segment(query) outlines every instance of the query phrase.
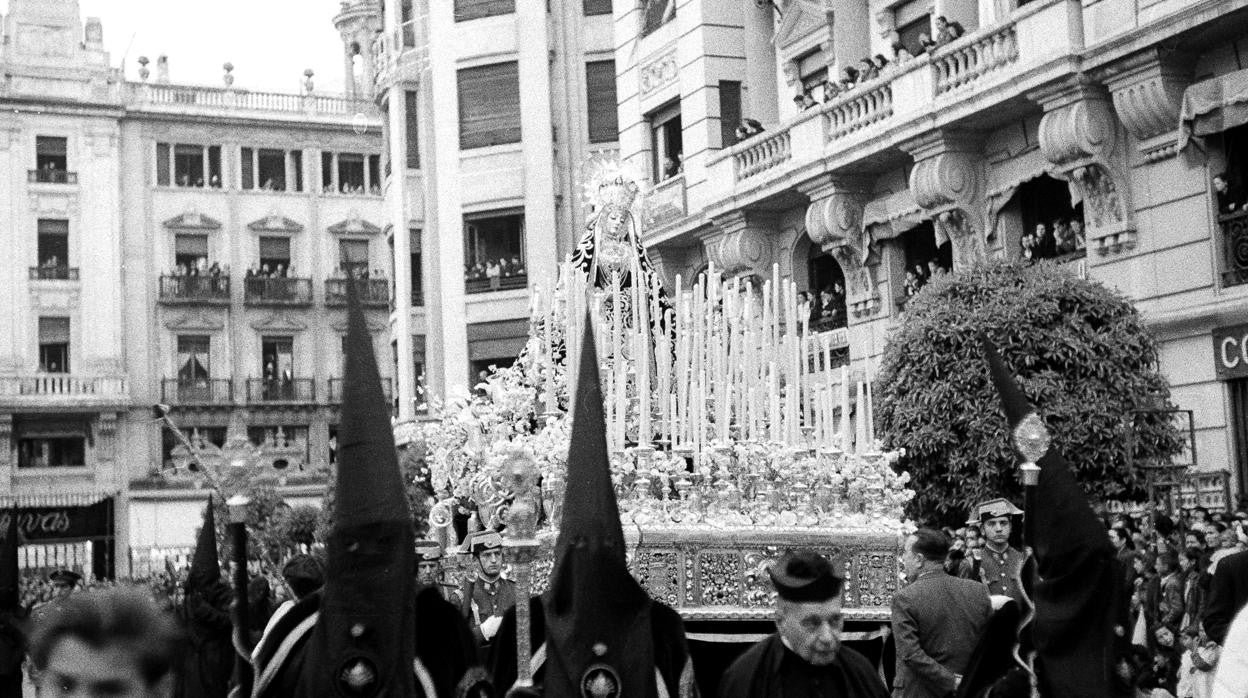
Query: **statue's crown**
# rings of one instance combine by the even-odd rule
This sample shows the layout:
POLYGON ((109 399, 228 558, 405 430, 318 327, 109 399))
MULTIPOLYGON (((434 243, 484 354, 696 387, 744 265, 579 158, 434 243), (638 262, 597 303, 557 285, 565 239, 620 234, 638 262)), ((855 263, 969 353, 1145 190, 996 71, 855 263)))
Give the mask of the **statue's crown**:
POLYGON ((613 178, 602 182, 599 186, 599 199, 604 205, 611 204, 625 208, 630 207, 639 193, 639 188, 635 181, 622 175, 617 175, 613 178))

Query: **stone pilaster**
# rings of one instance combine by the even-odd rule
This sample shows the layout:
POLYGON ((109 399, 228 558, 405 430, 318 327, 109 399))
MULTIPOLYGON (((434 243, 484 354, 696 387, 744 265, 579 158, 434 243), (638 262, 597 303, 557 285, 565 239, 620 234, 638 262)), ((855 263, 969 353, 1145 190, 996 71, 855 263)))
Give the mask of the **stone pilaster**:
POLYGON ((881 309, 876 278, 878 255, 873 255, 874 249, 862 225, 864 208, 870 197, 869 182, 863 179, 829 178, 816 180, 798 187, 811 199, 805 218, 806 232, 814 244, 837 260, 845 277, 848 310, 856 318, 870 318, 881 309))
POLYGON ((1098 85, 1082 82, 1035 96, 1046 110, 1039 127, 1040 150, 1054 166, 1054 172, 1069 182, 1073 199, 1083 201, 1087 246, 1101 255, 1114 254, 1134 248, 1137 236, 1130 203, 1129 170, 1125 153, 1125 139, 1120 136, 1109 93, 1098 85))
POLYGON ((1178 125, 1183 93, 1192 81, 1192 64, 1190 56, 1161 53, 1161 49, 1154 47, 1102 69, 1099 76, 1109 89, 1117 116, 1134 138, 1136 149, 1145 162, 1153 162, 1174 156, 1177 152, 1178 125))
POLYGON ((735 211, 713 220, 713 230, 701 236, 708 262, 727 277, 757 275, 768 279, 774 259, 773 239, 779 229, 778 215, 771 212, 749 211, 735 211))
POLYGON ((952 244, 954 270, 967 268, 986 259, 985 237, 988 231, 986 216, 984 159, 982 151, 982 134, 938 131, 902 145, 916 160, 910 175, 909 186, 917 204, 933 218, 937 245, 943 244, 947 240, 952 244))

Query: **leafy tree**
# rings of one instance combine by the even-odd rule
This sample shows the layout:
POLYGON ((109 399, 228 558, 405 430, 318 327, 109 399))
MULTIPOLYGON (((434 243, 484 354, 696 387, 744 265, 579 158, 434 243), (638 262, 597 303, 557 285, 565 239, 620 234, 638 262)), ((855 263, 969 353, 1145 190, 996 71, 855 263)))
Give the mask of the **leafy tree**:
POLYGON ((888 447, 907 449, 900 465, 911 472, 917 493, 907 514, 919 521, 955 523, 978 501, 1003 495, 1021 503, 1021 486, 1004 416, 977 339, 981 332, 993 341, 1021 387, 1048 426, 1055 446, 1069 461, 1087 491, 1096 499, 1143 499, 1142 479, 1132 462, 1166 462, 1183 450, 1185 443, 1169 417, 1158 410, 1172 409, 1167 381, 1158 373, 1158 347, 1135 309, 1125 298, 1096 282, 1076 278, 1055 264, 991 263, 931 282, 907 304, 905 317, 886 347, 876 395, 876 422, 888 447))

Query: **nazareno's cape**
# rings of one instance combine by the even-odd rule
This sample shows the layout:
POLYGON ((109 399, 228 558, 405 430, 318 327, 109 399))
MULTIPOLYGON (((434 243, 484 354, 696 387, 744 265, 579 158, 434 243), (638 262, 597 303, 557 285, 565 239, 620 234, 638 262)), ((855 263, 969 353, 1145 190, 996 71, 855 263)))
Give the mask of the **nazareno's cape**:
MULTIPOLYGON (((438 589, 431 587, 420 587, 417 592, 415 605, 417 622, 416 645, 417 658, 441 697, 454 696, 460 683, 472 668, 478 665, 475 642, 464 620, 455 606, 443 599, 438 589)), ((257 680, 255 697, 282 698, 297 695, 297 681, 310 654, 306 650, 311 625, 315 623, 321 607, 321 594, 319 590, 301 600, 278 620, 257 646, 253 655, 257 680)), ((425 693, 418 680, 419 695, 429 698, 425 693)))
MULTIPOLYGON (((751 647, 732 664, 721 678, 717 698, 757 698, 778 697, 783 695, 780 674, 772 669, 779 664, 785 650, 778 636, 774 634, 751 647)), ((888 693, 877 671, 866 658, 854 650, 842 645, 839 651, 839 656, 833 666, 840 670, 834 674, 838 683, 827 694, 849 698, 888 698, 888 693)))
MULTIPOLYGON (((696 695, 695 682, 682 620, 676 612, 665 604, 655 601, 650 608, 650 620, 654 649, 653 654, 655 666, 663 679, 667 694, 673 698, 696 695)), ((485 665, 490 670, 497 695, 503 696, 516 680, 516 620, 514 607, 505 612, 485 665)), ((536 654, 546 640, 545 611, 540 597, 531 597, 530 602, 531 634, 531 648, 536 654)), ((543 675, 542 667, 537 667, 534 673, 534 683, 540 693, 543 675)))

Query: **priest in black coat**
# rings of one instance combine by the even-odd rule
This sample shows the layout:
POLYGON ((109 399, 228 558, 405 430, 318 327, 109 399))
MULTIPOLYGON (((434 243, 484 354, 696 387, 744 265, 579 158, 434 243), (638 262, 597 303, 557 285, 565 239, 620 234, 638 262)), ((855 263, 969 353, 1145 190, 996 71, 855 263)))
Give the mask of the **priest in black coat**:
MULTIPOLYGON (((626 696, 641 698, 682 698, 696 695, 696 686, 682 622, 674 610, 652 599, 627 570, 624 538, 610 473, 597 358, 590 319, 585 319, 561 527, 556 545, 554 573, 548 590, 542 597, 530 599, 531 639, 534 686, 519 693, 558 697, 587 695, 626 696)), ((515 608, 507 610, 489 654, 497 695, 504 695, 515 683, 517 672, 515 608)))
POLYGON ((790 553, 768 570, 778 595, 776 610, 777 632, 751 647, 730 666, 720 681, 719 698, 762 698, 772 696, 788 698, 888 698, 887 690, 875 667, 862 655, 840 643, 843 621, 841 592, 844 580, 836 575, 827 559, 814 552, 790 553))
POLYGON ((413 528, 378 370, 354 284, 348 284, 348 344, 333 526, 328 542, 328 561, 323 588, 302 599, 270 627, 252 654, 256 678, 252 698, 357 696, 364 697, 411 698, 455 695, 468 667, 476 663, 475 649, 456 610, 434 588, 417 589, 413 528))

